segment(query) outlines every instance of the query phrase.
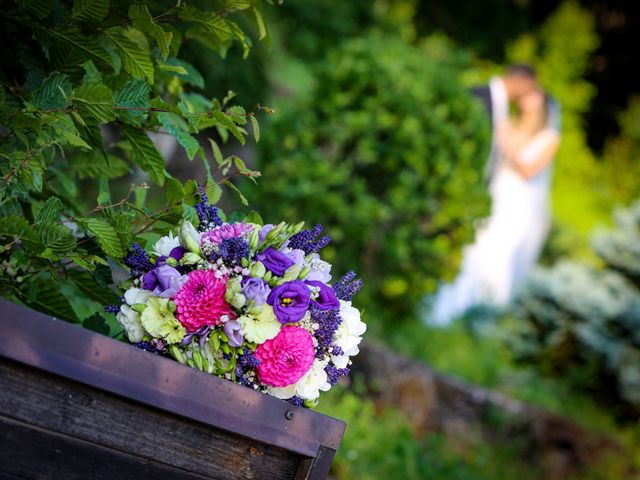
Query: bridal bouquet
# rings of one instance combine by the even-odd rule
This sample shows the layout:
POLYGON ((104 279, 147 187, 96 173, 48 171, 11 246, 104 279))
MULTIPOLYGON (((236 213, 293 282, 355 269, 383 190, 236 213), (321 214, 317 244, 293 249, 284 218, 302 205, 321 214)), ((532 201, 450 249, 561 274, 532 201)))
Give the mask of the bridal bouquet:
POLYGON ((350 300, 363 284, 351 272, 332 284, 331 265, 320 258, 319 252, 330 240, 319 225, 310 230, 303 230, 303 224, 262 225, 248 222, 225 223, 218 208, 209 205, 205 193, 201 188, 201 203, 194 205, 199 221, 197 227, 184 217, 175 231, 159 239, 150 251, 135 243, 124 262, 131 270, 131 278, 123 283, 122 305, 109 307, 133 344, 148 351, 168 355, 189 366, 300 405, 314 406, 321 391, 329 390, 341 376, 349 374, 350 357, 358 353, 358 346, 366 327, 350 300))

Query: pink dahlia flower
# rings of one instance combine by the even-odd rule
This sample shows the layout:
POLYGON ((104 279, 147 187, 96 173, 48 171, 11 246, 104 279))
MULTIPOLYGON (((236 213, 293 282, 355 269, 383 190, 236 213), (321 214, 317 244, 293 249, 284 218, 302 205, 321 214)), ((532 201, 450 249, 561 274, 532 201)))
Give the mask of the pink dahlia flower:
POLYGON ((222 316, 227 315, 231 318, 235 318, 231 306, 225 302, 226 278, 216 278, 215 272, 197 270, 189 273, 187 281, 173 299, 177 306, 176 317, 188 331, 194 331, 206 325, 220 325, 222 316))
POLYGON ((302 328, 294 326, 284 326, 275 338, 266 341, 257 347, 255 355, 261 362, 257 369, 257 377, 263 384, 275 387, 283 387, 295 383, 307 373, 313 364, 315 352, 311 335, 302 328))
POLYGON ((201 243, 207 242, 213 244, 220 244, 223 239, 228 239, 242 236, 244 233, 253 229, 252 225, 240 223, 235 223, 231 224, 225 224, 218 226, 202 235, 201 243))

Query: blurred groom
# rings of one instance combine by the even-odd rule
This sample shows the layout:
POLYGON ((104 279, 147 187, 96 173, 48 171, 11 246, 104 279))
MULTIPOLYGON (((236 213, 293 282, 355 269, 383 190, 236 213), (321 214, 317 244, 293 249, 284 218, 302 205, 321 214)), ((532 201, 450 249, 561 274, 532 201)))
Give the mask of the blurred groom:
MULTIPOLYGON (((492 126, 492 141, 490 155, 485 168, 485 176, 489 181, 493 178, 499 159, 499 154, 496 142, 496 126, 506 123, 509 117, 510 103, 515 101, 520 97, 536 89, 540 88, 537 79, 536 72, 531 66, 524 64, 516 64, 511 66, 503 76, 492 77, 488 85, 474 88, 470 91, 482 101, 490 118, 492 126)), ((554 105, 550 105, 549 117, 551 129, 558 130, 557 109, 554 105)))

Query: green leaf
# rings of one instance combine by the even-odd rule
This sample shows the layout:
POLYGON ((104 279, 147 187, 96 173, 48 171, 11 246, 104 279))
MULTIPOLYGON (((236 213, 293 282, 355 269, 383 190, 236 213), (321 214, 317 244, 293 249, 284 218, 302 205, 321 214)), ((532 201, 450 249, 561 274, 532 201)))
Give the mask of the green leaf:
POLYGON ((241 106, 232 106, 227 110, 227 114, 235 124, 243 125, 247 123, 246 116, 246 110, 241 106))
POLYGON ((121 89, 116 92, 114 97, 117 116, 135 125, 140 125, 143 120, 147 118, 148 112, 146 109, 150 108, 149 97, 151 90, 151 86, 141 80, 135 79, 127 82, 121 89))
POLYGON ((212 33, 222 42, 226 42, 232 39, 232 31, 227 21, 220 15, 211 11, 203 11, 194 7, 189 6, 185 6, 178 11, 179 18, 185 21, 196 25, 206 31, 212 33))
POLYGON ((250 115, 250 119, 252 127, 252 129, 255 141, 258 143, 260 139, 260 131, 259 124, 257 120, 254 115, 250 115))
POLYGON ((124 134, 131 146, 131 160, 139 166, 143 170, 149 174, 154 182, 161 186, 164 184, 165 176, 165 165, 164 160, 160 153, 153 144, 144 130, 125 125, 122 130, 124 134))
POLYGON ((204 78, 198 70, 190 64, 178 58, 170 58, 166 60, 164 68, 169 67, 181 68, 185 72, 183 73, 175 71, 171 73, 185 82, 199 88, 205 88, 205 83, 204 78))
POLYGON ((216 204, 220 199, 222 195, 222 188, 218 184, 213 181, 213 179, 209 179, 206 187, 206 191, 208 199, 210 204, 216 204))
POLYGON ((83 69, 85 70, 85 74, 82 81, 84 83, 102 83, 102 75, 95 65, 92 60, 88 60, 82 64, 83 69))
POLYGON ((74 171, 80 179, 95 178, 102 176, 109 179, 113 179, 121 177, 129 173, 130 167, 125 161, 120 158, 110 154, 106 158, 97 152, 81 153, 71 156, 70 162, 73 167, 74 171))
POLYGON ((77 322, 79 321, 74 311, 66 297, 60 293, 61 286, 59 283, 51 279, 44 281, 39 281, 35 286, 37 293, 36 299, 32 301, 23 300, 25 304, 37 310, 53 316, 60 319, 72 322, 77 322))
POLYGON ((72 15, 72 19, 96 23, 104 19, 108 12, 109 8, 109 0, 74 0, 71 16, 72 15))
POLYGON ((118 260, 120 260, 125 256, 126 251, 120 240, 118 235, 114 227, 102 219, 94 218, 84 218, 78 219, 78 223, 80 223, 94 236, 100 247, 106 255, 118 260))
POLYGON ((245 10, 251 6, 251 2, 248 0, 228 0, 223 7, 225 11, 230 13, 236 11, 245 10))
POLYGON ((86 297, 103 305, 115 303, 119 303, 119 297, 113 290, 100 286, 90 273, 74 270, 68 270, 67 272, 69 276, 86 297))
POLYGON ((220 125, 227 130, 243 145, 245 144, 245 139, 240 131, 236 125, 231 119, 228 115, 221 111, 214 111, 213 115, 220 125))
POLYGON ((25 247, 37 252, 43 250, 36 233, 26 219, 22 217, 14 215, 9 215, 11 216, 0 217, 0 237, 5 237, 16 238, 22 241, 25 247))
POLYGON ((173 205, 181 203, 184 197, 184 190, 181 182, 174 178, 168 178, 166 186, 166 201, 167 205, 173 205))
POLYGON ((40 241, 44 247, 50 250, 57 255, 61 256, 69 252, 75 248, 76 241, 70 229, 57 222, 51 221, 46 221, 36 227, 40 241))
POLYGON ((31 103, 36 107, 43 110, 47 110, 64 109, 67 105, 72 89, 71 83, 68 76, 57 72, 53 72, 47 77, 39 88, 33 92, 31 99, 31 103))
POLYGON ((198 141, 188 133, 178 128, 176 124, 177 117, 173 114, 163 112, 158 115, 158 119, 166 131, 175 138, 178 142, 185 150, 189 159, 192 160, 198 152, 200 148, 198 141))
POLYGON ((57 197, 54 196, 47 199, 45 203, 35 212, 34 218, 34 222, 37 224, 43 223, 49 221, 60 221, 60 214, 63 207, 62 201, 57 197))
POLYGON ((263 225, 264 223, 262 218, 256 211, 252 210, 247 215, 244 220, 244 222, 251 223, 253 223, 263 225))
POLYGON ((129 9, 129 17, 135 27, 155 40, 161 55, 162 59, 166 59, 169 54, 173 34, 164 30, 161 26, 154 22, 150 13, 146 5, 132 5, 129 9))
POLYGON ((83 320, 82 323, 83 328, 99 333, 103 335, 110 335, 110 327, 102 316, 98 314, 95 314, 83 320))
POLYGON ((105 85, 101 83, 91 83, 82 85, 76 89, 73 100, 74 105, 87 113, 97 121, 101 123, 107 123, 115 119, 115 114, 113 109, 114 105, 114 99, 113 92, 105 85))
POLYGON ((263 19, 262 16, 257 8, 253 7, 252 6, 251 10, 255 17, 257 27, 258 27, 259 36, 259 40, 263 40, 267 35, 267 32, 265 24, 263 19))
POLYGON ((106 177, 101 176, 99 179, 99 194, 97 200, 98 205, 109 205, 111 202, 111 194, 109 185, 108 180, 106 177))
POLYGON ((65 63, 67 56, 73 52, 74 56, 78 54, 85 59, 88 59, 104 63, 111 67, 114 67, 114 63, 109 54, 99 43, 99 37, 95 36, 86 36, 81 33, 75 28, 70 28, 63 30, 58 30, 50 29, 46 31, 57 40, 66 45, 67 49, 53 49, 52 54, 52 62, 55 63, 55 58, 60 57, 57 61, 65 63))
POLYGON ((223 156, 219 147, 217 143, 212 139, 208 139, 210 143, 213 155, 216 162, 219 166, 223 164, 224 160, 223 156))
POLYGON ((68 145, 73 147, 77 147, 90 150, 91 146, 82 138, 72 119, 67 115, 60 115, 56 121, 51 124, 54 130, 58 144, 64 146, 68 145))
POLYGON ((128 38, 125 34, 123 29, 119 27, 113 27, 104 32, 114 45, 121 58, 124 69, 134 77, 147 80, 152 85, 154 81, 154 68, 148 51, 128 38))
POLYGON ((39 18, 46 18, 50 14, 51 10, 51 0, 19 0, 18 5, 20 9, 26 10, 33 14, 39 18))
POLYGON ((228 180, 225 180, 224 183, 225 185, 234 191, 235 191, 243 205, 248 206, 248 201, 246 198, 238 188, 232 183, 228 180))

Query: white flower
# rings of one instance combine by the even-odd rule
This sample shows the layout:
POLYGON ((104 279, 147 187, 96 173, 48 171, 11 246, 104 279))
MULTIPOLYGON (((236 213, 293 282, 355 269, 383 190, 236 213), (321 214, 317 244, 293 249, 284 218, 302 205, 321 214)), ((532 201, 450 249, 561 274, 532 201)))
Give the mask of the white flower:
POLYGON ((321 391, 327 391, 332 387, 328 382, 328 376, 324 369, 327 364, 326 360, 323 361, 316 359, 307 373, 295 384, 296 386, 295 391, 297 396, 305 400, 313 400, 319 397, 321 391))
POLYGON ((241 316, 237 320, 242 327, 245 339, 253 343, 261 344, 270 339, 274 338, 279 332, 281 327, 281 323, 277 319, 272 307, 266 304, 249 308, 248 315, 241 316))
POLYGON ((174 237, 173 233, 170 231, 169 235, 162 237, 155 243, 154 248, 154 253, 158 256, 164 256, 168 257, 174 248, 180 246, 180 241, 178 237, 174 237))
POLYGON ((342 355, 338 356, 332 355, 331 358, 333 364, 338 368, 345 368, 348 366, 349 358, 351 358, 347 355, 342 355))
POLYGON ((119 312, 117 313, 116 318, 119 324, 123 327, 130 342, 135 343, 142 341, 145 334, 145 331, 141 323, 140 314, 132 309, 127 305, 122 305, 119 312))
POLYGON ((149 298, 152 294, 151 291, 133 287, 124 292, 124 298, 127 305, 132 306, 136 304, 145 304, 149 298))
POLYGON ((179 237, 180 245, 184 248, 193 253, 198 254, 201 252, 200 243, 200 235, 192 224, 187 220, 182 222, 179 233, 179 237))
POLYGON ((351 306, 351 302, 340 301, 340 314, 342 321, 334 336, 334 343, 343 350, 343 356, 332 356, 332 362, 339 368, 346 368, 345 358, 359 354, 359 350, 358 346, 362 339, 362 335, 366 332, 366 324, 361 321, 359 310, 351 306))
POLYGON ((282 399, 288 399, 292 397, 296 394, 296 383, 283 387, 269 387, 268 390, 269 394, 277 398, 282 399))

